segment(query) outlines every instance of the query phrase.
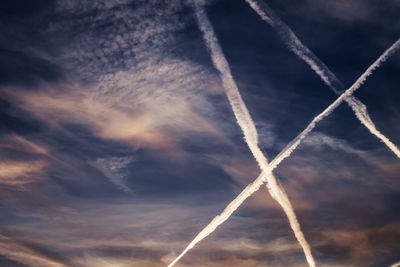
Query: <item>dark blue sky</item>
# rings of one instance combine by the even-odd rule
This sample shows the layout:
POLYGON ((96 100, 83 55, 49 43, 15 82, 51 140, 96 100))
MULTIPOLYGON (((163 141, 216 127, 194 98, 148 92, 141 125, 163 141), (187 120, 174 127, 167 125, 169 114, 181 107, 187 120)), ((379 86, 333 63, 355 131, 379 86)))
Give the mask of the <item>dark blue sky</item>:
MULTIPOLYGON (((136 0, 48 0, 44 1, 4 0, 0 2, 0 235, 0 266, 166 266, 181 252, 197 233, 261 172, 244 140, 197 24, 190 1, 136 0)), ((399 158, 361 124, 347 104, 343 104, 315 128, 294 153, 277 167, 274 173, 289 196, 318 266, 334 267, 355 266, 382 267, 400 260, 400 169, 399 158)), ((261 149, 272 160, 308 123, 338 97, 311 68, 288 49, 271 26, 265 23, 244 0, 207 0, 205 8, 245 103, 257 127, 261 149)), ((396 1, 350 0, 315 0, 289 1, 262 0, 286 23, 306 46, 329 67, 347 88, 389 47, 400 37, 400 3, 396 1)), ((280 207, 263 186, 239 208, 229 220, 187 254, 176 266, 307 266, 303 253, 294 236, 280 207)), ((400 81, 400 52, 393 55, 374 72, 354 95, 367 106, 371 118, 377 128, 396 145, 400 145, 400 94, 397 89, 400 81)))

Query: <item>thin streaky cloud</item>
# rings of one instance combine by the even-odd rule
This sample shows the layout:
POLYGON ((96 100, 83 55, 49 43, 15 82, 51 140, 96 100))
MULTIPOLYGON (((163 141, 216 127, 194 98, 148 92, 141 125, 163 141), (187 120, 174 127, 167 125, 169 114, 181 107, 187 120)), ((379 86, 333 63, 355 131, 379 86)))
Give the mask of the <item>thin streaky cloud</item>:
POLYGON ((6 236, 0 234, 0 255, 17 262, 25 264, 29 266, 36 267, 68 267, 70 266, 60 262, 56 261, 45 256, 29 248, 22 244, 17 241, 13 240, 6 236))
MULTIPOLYGON (((246 144, 225 92, 219 71, 215 68, 196 21, 191 1, 183 0, 60 0, 30 1, 22 6, 11 0, 0 1, 1 38, 0 58, 5 62, 0 69, 0 266, 18 266, 47 267, 53 263, 74 267, 166 267, 185 249, 195 236, 262 172, 246 144)), ((293 155, 272 171, 293 205, 318 267, 390 266, 400 262, 400 222, 397 217, 400 170, 400 161, 361 125, 345 102, 305 137, 293 155)), ((317 115, 337 98, 311 68, 289 50, 274 29, 266 23, 243 1, 199 0, 210 20, 239 91, 256 126, 257 144, 270 162, 317 115)), ((397 38, 396 4, 389 0, 376 7, 372 1, 310 0, 305 4, 286 5, 264 0, 291 27, 286 15, 295 19, 294 32, 345 83, 345 91, 397 38), (337 70, 351 80, 345 82, 337 70), (297 32, 310 26, 315 28, 297 32)), ((242 196, 240 209, 230 206, 225 218, 220 216, 211 234, 199 242, 172 267, 232 267, 309 267, 302 250, 289 225, 280 205, 269 196, 266 177, 260 191, 242 196)), ((399 51, 354 95, 365 103, 376 126, 400 148, 399 130, 400 110, 396 100, 400 95, 396 90, 399 51)))
MULTIPOLYGON (((333 91, 339 96, 344 89, 343 84, 336 76, 310 49, 304 45, 291 29, 282 21, 264 1, 256 0, 245 0, 261 18, 271 26, 276 31, 280 38, 288 48, 292 52, 310 66, 310 67, 324 82, 333 91)), ((349 96, 345 100, 352 109, 359 120, 370 132, 378 138, 400 159, 400 149, 394 144, 384 135, 378 130, 370 117, 364 104, 353 96, 349 96)))
MULTIPOLYGON (((194 1, 194 5, 196 18, 206 44, 208 48, 214 65, 219 72, 227 96, 237 121, 244 135, 245 140, 249 147, 260 168, 267 174, 267 185, 270 195, 279 203, 286 215, 296 238, 303 250, 307 261, 310 267, 315 267, 315 261, 312 255, 310 247, 304 236, 292 206, 288 197, 277 181, 277 180, 268 166, 268 161, 262 152, 258 144, 258 135, 255 125, 241 96, 238 88, 232 76, 229 65, 224 55, 210 21, 207 16, 203 7, 198 2, 194 1)), ((213 225, 209 229, 205 228, 187 247, 169 266, 172 266, 192 248, 215 229, 213 225)), ((219 224, 218 219, 214 223, 216 228, 219 224)))

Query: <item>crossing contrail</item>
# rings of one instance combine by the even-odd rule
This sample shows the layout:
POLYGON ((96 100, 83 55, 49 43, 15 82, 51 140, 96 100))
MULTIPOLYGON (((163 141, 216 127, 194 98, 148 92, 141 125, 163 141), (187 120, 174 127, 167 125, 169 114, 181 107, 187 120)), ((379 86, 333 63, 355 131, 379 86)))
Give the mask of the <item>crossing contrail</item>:
MULTIPOLYGON (((261 18, 276 30, 278 35, 285 44, 292 52, 309 65, 311 69, 315 71, 318 75, 336 94, 340 95, 344 90, 344 86, 331 70, 311 51, 304 45, 294 33, 273 11, 263 0, 245 0, 261 18)), ((353 96, 349 96, 345 100, 353 110, 356 116, 365 127, 374 135, 386 144, 387 147, 400 159, 400 149, 395 145, 385 136, 378 130, 368 114, 366 106, 360 101, 353 96)))
MULTIPOLYGON (((267 169, 263 169, 260 175, 239 194, 234 200, 229 203, 227 207, 208 224, 189 244, 185 249, 169 266, 170 267, 174 265, 178 261, 192 248, 199 242, 216 230, 217 227, 226 221, 241 204, 250 196, 260 188, 262 184, 269 181, 270 174, 285 158, 289 157, 301 142, 311 131, 316 125, 319 122, 331 113, 348 97, 352 95, 365 81, 372 73, 377 68, 393 54, 400 46, 400 38, 395 43, 384 52, 355 82, 352 86, 343 93, 330 105, 312 120, 306 128, 296 137, 272 160, 267 169)), ((200 15, 205 16, 204 11, 197 9, 201 11, 200 15)), ((213 36, 209 34, 204 38, 209 38, 213 36)), ((270 190, 271 185, 267 184, 267 185, 270 190)))
MULTIPOLYGON (((303 234, 292 206, 285 192, 279 185, 271 170, 269 170, 269 164, 267 159, 262 152, 258 145, 258 139, 256 127, 240 94, 236 84, 232 76, 229 65, 218 42, 216 35, 203 7, 194 0, 194 5, 197 21, 200 29, 203 34, 203 37, 208 48, 214 65, 219 72, 227 96, 238 124, 243 132, 245 140, 257 162, 260 167, 266 174, 266 178, 269 192, 274 199, 278 202, 284 211, 295 236, 303 250, 307 261, 310 267, 315 267, 315 262, 312 255, 310 247, 303 234)), ((206 231, 199 234, 189 245, 169 266, 173 266, 183 255, 197 243, 212 232, 206 231)), ((215 224, 218 225, 218 217, 215 224)), ((224 219, 225 221, 229 216, 224 219)))
POLYGON ((315 126, 319 122, 326 117, 348 97, 352 95, 365 81, 371 74, 377 68, 393 54, 396 50, 400 48, 400 39, 399 39, 393 44, 360 76, 352 86, 343 93, 329 106, 325 110, 315 117, 305 129, 285 147, 282 151, 270 164, 270 168, 273 169, 284 159, 288 157, 297 147, 300 143, 306 136, 315 126))

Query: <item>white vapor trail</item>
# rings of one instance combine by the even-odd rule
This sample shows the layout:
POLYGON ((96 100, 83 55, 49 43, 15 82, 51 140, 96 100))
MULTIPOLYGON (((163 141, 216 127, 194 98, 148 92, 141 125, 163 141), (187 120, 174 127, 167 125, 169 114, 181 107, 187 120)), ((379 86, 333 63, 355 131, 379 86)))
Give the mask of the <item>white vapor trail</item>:
POLYGON ((400 261, 395 263, 394 263, 388 267, 400 267, 400 261))
MULTIPOLYGON (((271 173, 285 158, 289 157, 301 142, 311 131, 316 125, 318 123, 334 111, 345 99, 353 94, 365 81, 372 73, 377 68, 393 54, 400 46, 400 38, 395 43, 384 52, 355 82, 352 86, 343 93, 330 105, 326 109, 313 119, 307 127, 284 148, 280 154, 271 161, 267 168, 262 170, 261 174, 250 184, 232 201, 228 205, 222 212, 221 214, 216 216, 189 244, 185 249, 168 267, 172 266, 200 241, 209 235, 220 225, 225 222, 242 203, 250 196, 259 189, 261 185, 271 180, 271 173)), ((215 36, 209 32, 203 32, 208 43, 213 44, 211 41, 215 40, 215 36)), ((205 15, 203 10, 197 7, 197 14, 198 18, 203 18, 205 15)), ((223 67, 226 61, 220 59, 213 63, 217 66, 223 67)), ((200 21, 202 26, 200 27, 207 29, 205 26, 211 26, 207 19, 207 21, 200 21)), ((213 48, 222 53, 220 47, 214 43, 215 44, 209 48, 213 48)), ((275 179, 275 185, 279 188, 277 184, 275 179)), ((271 184, 267 186, 271 189, 271 184)), ((227 82, 226 78, 222 81, 227 82)))
MULTIPOLYGON (((263 0, 245 0, 261 18, 276 30, 280 38, 291 51, 310 66, 310 68, 316 72, 320 77, 336 94, 340 95, 344 90, 344 86, 340 81, 321 60, 304 45, 293 32, 273 11, 263 0)), ((374 135, 386 144, 387 147, 400 159, 400 149, 395 145, 385 136, 378 130, 368 114, 366 106, 352 95, 344 99, 353 110, 356 116, 365 127, 374 135)))
MULTIPOLYGON (((229 65, 223 53, 211 24, 207 16, 203 7, 194 0, 194 5, 196 16, 199 26, 211 55, 212 60, 216 68, 219 72, 229 101, 238 124, 243 132, 245 140, 258 164, 265 173, 269 192, 274 199, 278 202, 284 211, 288 219, 293 232, 304 252, 307 261, 310 267, 315 267, 315 262, 311 253, 311 249, 302 232, 298 221, 292 206, 285 192, 279 185, 271 170, 269 170, 269 164, 267 159, 262 152, 258 145, 258 137, 256 128, 254 123, 240 94, 236 84, 232 76, 229 65)), ((189 245, 169 266, 173 266, 185 253, 215 229, 211 231, 207 230, 200 233, 189 245)), ((211 224, 218 226, 219 218, 215 218, 211 224)), ((243 200, 248 197, 246 192, 243 200)), ((222 218, 225 220, 230 216, 222 218)), ((250 190, 252 194, 255 191, 250 190)))

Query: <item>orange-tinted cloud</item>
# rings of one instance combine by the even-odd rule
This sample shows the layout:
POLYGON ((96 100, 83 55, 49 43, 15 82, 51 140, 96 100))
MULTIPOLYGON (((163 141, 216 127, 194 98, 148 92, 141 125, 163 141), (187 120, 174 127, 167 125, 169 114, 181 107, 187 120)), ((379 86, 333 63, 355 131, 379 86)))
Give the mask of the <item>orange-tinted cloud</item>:
POLYGON ((69 266, 50 258, 28 247, 21 243, 3 235, 0 235, 0 255, 1 255, 14 261, 25 264, 29 266, 36 267, 65 267, 69 266))
POLYGON ((44 90, 38 91, 8 90, 8 94, 22 108, 31 112, 46 122, 54 126, 64 123, 72 123, 84 125, 89 128, 99 137, 128 143, 135 147, 146 147, 159 150, 178 155, 181 151, 177 148, 180 138, 184 137, 191 132, 196 132, 210 134, 219 138, 223 138, 222 134, 208 121, 192 109, 189 103, 176 99, 154 99, 154 103, 148 99, 141 103, 132 102, 130 106, 126 103, 116 103, 112 97, 100 96, 94 96, 84 91, 90 89, 73 86, 69 86, 61 90, 44 90))
POLYGON ((48 150, 45 146, 36 143, 16 134, 8 134, 10 135, 3 136, 0 140, 0 150, 5 149, 16 149, 22 151, 28 152, 29 153, 33 153, 45 155, 48 155, 49 151, 48 150))
POLYGON ((40 179, 40 177, 43 173, 43 171, 46 165, 44 161, 40 160, 32 161, 20 161, 4 160, 0 162, 0 183, 2 184, 14 186, 21 186, 25 184, 31 183, 35 181, 40 179))
POLYGON ((322 235, 319 246, 322 247, 329 248, 333 251, 345 251, 351 258, 354 262, 359 264, 366 263, 369 257, 376 257, 380 254, 390 254, 394 251, 400 249, 400 246, 397 241, 400 236, 400 223, 393 223, 382 226, 361 228, 357 227, 340 229, 336 229, 325 231, 322 235))
POLYGON ((47 161, 41 156, 50 155, 46 147, 35 143, 15 134, 4 135, 0 140, 0 184, 19 187, 18 188, 23 190, 24 185, 40 180, 43 176, 45 170, 48 165, 47 161), (8 156, 7 151, 17 151, 25 155, 34 157, 36 158, 22 159, 16 159, 8 156))

